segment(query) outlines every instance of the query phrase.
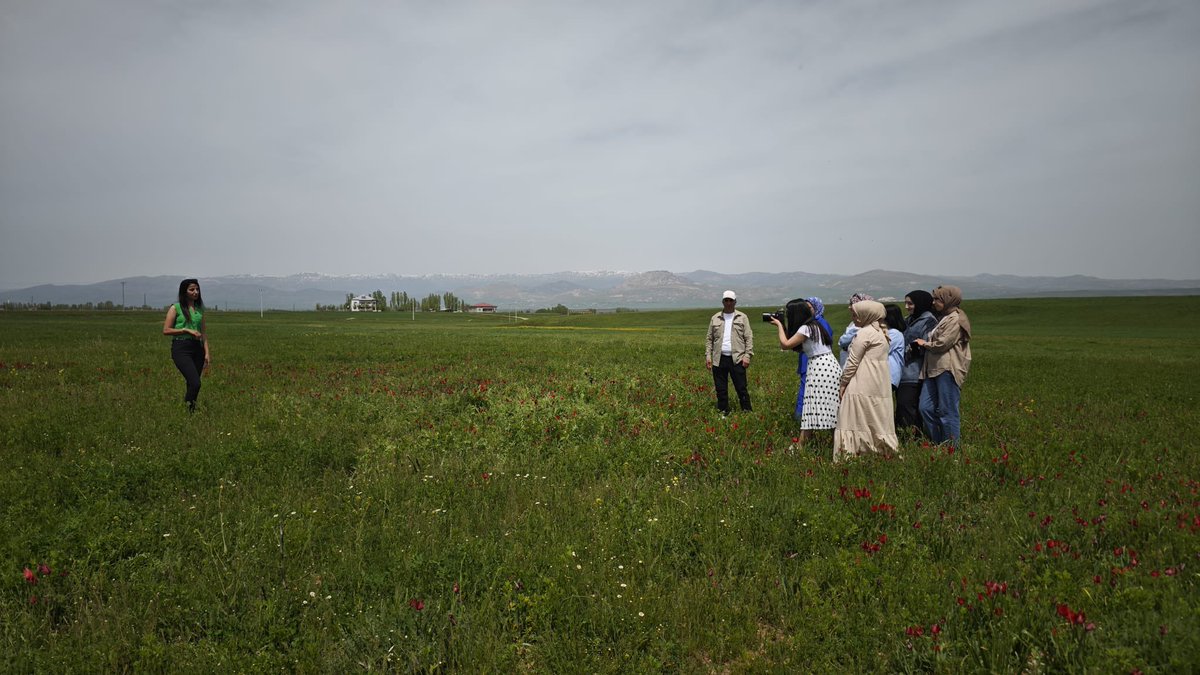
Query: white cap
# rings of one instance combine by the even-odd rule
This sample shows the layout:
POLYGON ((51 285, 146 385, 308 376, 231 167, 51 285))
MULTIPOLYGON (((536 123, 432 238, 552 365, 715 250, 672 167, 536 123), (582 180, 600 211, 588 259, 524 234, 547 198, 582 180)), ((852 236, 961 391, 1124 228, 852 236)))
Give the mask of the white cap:
POLYGON ((731 299, 736 301, 736 293, 732 290, 725 290, 722 296, 722 300, 727 299, 731 299))

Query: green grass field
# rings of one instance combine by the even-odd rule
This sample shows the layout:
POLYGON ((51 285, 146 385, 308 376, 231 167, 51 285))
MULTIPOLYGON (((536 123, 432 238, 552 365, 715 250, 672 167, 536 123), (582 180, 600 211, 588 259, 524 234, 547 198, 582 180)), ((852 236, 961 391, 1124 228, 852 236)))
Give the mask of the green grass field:
MULTIPOLYGON (((754 307, 757 354, 749 376, 755 412, 718 418, 701 346, 709 310, 562 317, 318 313, 208 314, 214 364, 204 381, 198 414, 189 417, 158 313, 0 312, 0 670, 16 672, 117 671, 818 672, 1182 672, 1200 665, 1200 414, 1200 297, 966 302, 975 330, 973 369, 964 389, 964 446, 954 451, 907 442, 900 460, 863 458, 834 466, 828 438, 799 454, 791 454, 796 355, 781 352, 754 307)), ((842 306, 828 316, 839 334, 848 319, 842 306)))

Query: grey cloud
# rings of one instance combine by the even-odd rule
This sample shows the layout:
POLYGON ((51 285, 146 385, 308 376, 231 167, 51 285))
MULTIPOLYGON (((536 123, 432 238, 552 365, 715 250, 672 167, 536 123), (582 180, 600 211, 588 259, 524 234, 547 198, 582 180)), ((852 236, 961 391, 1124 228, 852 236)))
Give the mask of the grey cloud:
POLYGON ((133 274, 200 273, 551 271, 572 268, 856 271, 900 266, 911 231, 957 232, 955 247, 929 259, 930 272, 1087 273, 1116 276, 1199 276, 1198 262, 1177 252, 1200 249, 1200 206, 1191 187, 1200 175, 1200 133, 1193 120, 1200 98, 1200 5, 1185 0, 1142 3, 1078 0, 1062 2, 634 3, 88 3, 11 3, 0 23, 0 260, 0 287, 44 281, 89 281, 133 274), (767 251, 804 250, 804 256, 764 256, 767 251), (1038 248, 1023 245, 1036 232, 1038 248))

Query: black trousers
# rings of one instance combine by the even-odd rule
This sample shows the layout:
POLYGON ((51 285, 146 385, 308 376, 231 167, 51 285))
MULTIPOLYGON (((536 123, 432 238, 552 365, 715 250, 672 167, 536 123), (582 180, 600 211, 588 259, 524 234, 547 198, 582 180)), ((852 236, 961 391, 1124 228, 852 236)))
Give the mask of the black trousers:
POLYGON ((896 392, 896 404, 894 420, 897 432, 906 429, 914 429, 915 433, 922 436, 926 436, 923 425, 923 420, 919 411, 919 402, 921 390, 921 382, 901 383, 896 392))
POLYGON ((172 340, 171 353, 173 362, 185 379, 186 385, 185 401, 190 407, 194 408, 201 386, 201 376, 204 365, 204 344, 200 340, 190 339, 172 340))
POLYGON ((729 412, 728 388, 728 381, 731 377, 742 411, 748 411, 752 409, 747 387, 746 368, 739 362, 734 362, 731 356, 721 355, 719 363, 713 363, 712 372, 717 399, 717 408, 724 413, 729 412))

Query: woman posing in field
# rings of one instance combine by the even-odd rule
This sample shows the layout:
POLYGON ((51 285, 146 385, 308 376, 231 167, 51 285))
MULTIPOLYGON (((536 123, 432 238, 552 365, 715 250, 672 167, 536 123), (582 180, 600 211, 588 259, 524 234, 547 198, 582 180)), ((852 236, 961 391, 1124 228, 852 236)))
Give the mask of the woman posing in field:
POLYGON ((905 360, 896 397, 895 423, 897 430, 908 430, 913 436, 926 436, 919 408, 919 403, 921 392, 921 374, 924 358, 921 348, 914 344, 916 340, 927 338, 937 323, 932 307, 932 294, 923 290, 914 290, 905 296, 904 302, 908 315, 904 332, 905 360))
MULTIPOLYGON (((805 385, 809 362, 808 354, 801 348, 798 358, 798 365, 799 385, 793 417, 798 422, 802 421, 805 385)), ((805 298, 816 322, 824 329, 826 335, 832 336, 832 329, 823 315, 824 305, 820 298, 816 296, 805 298)))
POLYGON ((894 426, 888 357, 889 346, 884 305, 872 300, 864 300, 853 304, 851 314, 858 329, 850 346, 846 365, 840 377, 838 423, 834 435, 834 461, 868 452, 895 453, 899 448, 894 426))
POLYGON ((815 318, 813 308, 808 300, 800 298, 789 302, 785 310, 788 324, 786 328, 777 318, 772 317, 771 322, 776 325, 781 348, 802 351, 808 358, 803 394, 803 401, 800 419, 801 429, 798 446, 794 449, 802 448, 817 430, 832 429, 837 426, 837 383, 841 369, 831 349, 832 336, 827 326, 815 318))
POLYGON ((203 313, 204 307, 197 279, 185 279, 180 283, 177 302, 168 309, 163 326, 163 335, 172 336, 171 352, 172 360, 185 379, 186 385, 185 401, 189 412, 194 412, 199 391, 201 387, 201 375, 210 363, 209 345, 206 337, 203 313))
POLYGON ((960 411, 961 389, 969 370, 971 359, 970 341, 971 337, 971 325, 966 313, 961 309, 962 291, 956 286, 940 286, 932 292, 932 308, 941 317, 927 339, 919 339, 914 342, 925 352, 921 374, 923 380, 919 408, 932 441, 939 444, 946 442, 957 445, 961 437, 960 411))

